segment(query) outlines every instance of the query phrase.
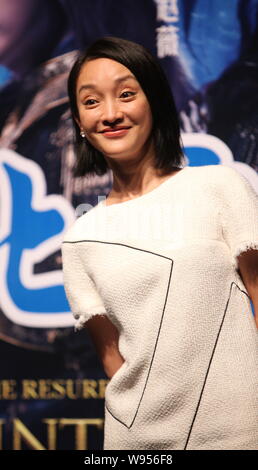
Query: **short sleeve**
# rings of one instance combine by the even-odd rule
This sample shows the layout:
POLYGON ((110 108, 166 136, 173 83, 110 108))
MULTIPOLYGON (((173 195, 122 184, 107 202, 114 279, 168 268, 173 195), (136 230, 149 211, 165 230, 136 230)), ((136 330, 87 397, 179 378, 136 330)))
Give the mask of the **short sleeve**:
POLYGON ((75 331, 82 329, 87 321, 94 315, 104 315, 107 313, 101 298, 93 281, 86 271, 85 265, 77 248, 77 244, 74 242, 62 242, 62 249, 63 276, 65 292, 75 321, 74 328, 75 331))
POLYGON ((258 250, 258 195, 246 178, 235 169, 228 167, 224 167, 226 179, 223 179, 224 184, 221 188, 222 194, 222 210, 221 208, 222 218, 223 234, 226 242, 230 249, 232 257, 232 262, 235 269, 238 269, 238 262, 237 258, 241 253, 251 249, 258 250))

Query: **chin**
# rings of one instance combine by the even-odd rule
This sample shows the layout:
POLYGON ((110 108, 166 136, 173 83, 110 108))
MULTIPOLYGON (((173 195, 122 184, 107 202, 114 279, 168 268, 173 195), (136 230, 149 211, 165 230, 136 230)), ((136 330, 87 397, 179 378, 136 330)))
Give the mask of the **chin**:
POLYGON ((122 149, 113 149, 109 151, 105 150, 106 151, 99 149, 99 150, 103 155, 109 158, 113 159, 120 158, 127 159, 135 157, 136 154, 137 156, 137 151, 136 153, 134 152, 132 156, 132 151, 128 150, 127 152, 124 148, 122 149))

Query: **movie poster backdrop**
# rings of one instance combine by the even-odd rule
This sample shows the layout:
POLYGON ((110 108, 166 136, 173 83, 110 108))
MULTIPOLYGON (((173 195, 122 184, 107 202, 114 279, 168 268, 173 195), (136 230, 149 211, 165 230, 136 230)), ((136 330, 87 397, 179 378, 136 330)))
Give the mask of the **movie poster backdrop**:
POLYGON ((67 94, 67 77, 78 53, 102 35, 117 36, 141 43, 158 58, 171 84, 179 114, 186 164, 193 166, 221 164, 234 167, 247 178, 258 193, 258 39, 257 22, 258 0, 119 0, 0 0, 0 278, 0 449, 60 450, 65 449, 95 450, 103 448, 104 398, 108 379, 98 358, 86 329, 76 332, 62 282, 61 241, 66 230, 82 212, 81 208, 94 206, 111 190, 112 176, 109 172, 102 177, 74 178, 72 172, 75 160, 72 123, 67 94))

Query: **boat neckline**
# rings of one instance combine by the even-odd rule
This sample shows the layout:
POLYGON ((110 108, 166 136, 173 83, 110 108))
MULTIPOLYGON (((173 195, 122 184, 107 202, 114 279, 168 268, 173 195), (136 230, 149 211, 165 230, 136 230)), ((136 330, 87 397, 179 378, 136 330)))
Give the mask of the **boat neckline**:
POLYGON ((142 200, 152 196, 161 190, 173 181, 177 181, 180 175, 184 174, 186 170, 190 168, 190 166, 186 165, 178 171, 172 175, 153 189, 147 192, 142 195, 117 203, 110 204, 106 205, 106 199, 101 200, 98 204, 99 207, 107 209, 114 207, 122 206, 130 204, 134 203, 132 202, 142 201, 142 200))

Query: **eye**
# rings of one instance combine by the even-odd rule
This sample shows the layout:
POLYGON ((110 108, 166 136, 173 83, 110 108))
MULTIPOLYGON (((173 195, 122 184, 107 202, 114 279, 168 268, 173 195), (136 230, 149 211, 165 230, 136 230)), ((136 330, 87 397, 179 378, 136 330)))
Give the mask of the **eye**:
POLYGON ((89 99, 85 101, 84 104, 84 105, 89 106, 94 105, 96 101, 97 100, 91 99, 89 99))
POLYGON ((121 96, 121 97, 126 98, 127 98, 136 94, 135 92, 130 91, 126 91, 122 93, 121 96), (123 96, 126 95, 128 96, 123 96))

